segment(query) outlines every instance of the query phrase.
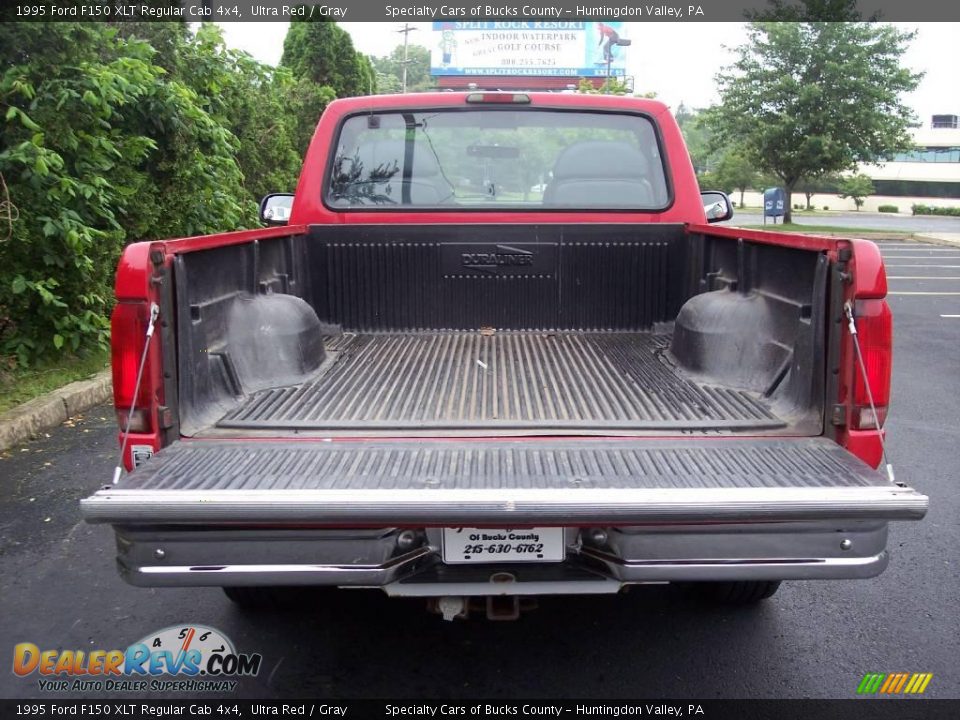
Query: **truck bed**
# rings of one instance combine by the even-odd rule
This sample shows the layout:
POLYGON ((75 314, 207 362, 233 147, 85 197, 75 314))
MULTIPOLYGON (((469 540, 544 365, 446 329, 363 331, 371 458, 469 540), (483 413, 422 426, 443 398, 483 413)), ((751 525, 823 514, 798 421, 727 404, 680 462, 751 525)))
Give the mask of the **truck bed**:
POLYGON ((757 393, 696 382, 671 365, 666 353, 671 335, 663 333, 531 333, 435 332, 431 333, 351 334, 325 339, 327 359, 314 379, 305 383, 259 391, 217 423, 219 428, 307 430, 376 429, 422 429, 445 430, 485 429, 592 430, 616 428, 634 430, 702 430, 779 428, 785 425, 757 393))
POLYGON ((828 260, 819 252, 730 242, 689 234, 680 225, 450 225, 312 226, 302 234, 179 254, 174 263, 179 436, 212 437, 289 434, 513 435, 662 433, 816 435, 822 432, 828 260))

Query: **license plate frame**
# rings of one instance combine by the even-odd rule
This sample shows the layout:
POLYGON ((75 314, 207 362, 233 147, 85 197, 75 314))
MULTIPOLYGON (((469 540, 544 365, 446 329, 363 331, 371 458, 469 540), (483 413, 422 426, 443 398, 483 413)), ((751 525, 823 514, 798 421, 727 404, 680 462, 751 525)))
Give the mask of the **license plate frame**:
POLYGON ((550 563, 563 562, 566 558, 566 547, 563 527, 544 527, 515 529, 505 528, 490 528, 448 527, 442 529, 441 545, 443 563, 448 564, 550 563))

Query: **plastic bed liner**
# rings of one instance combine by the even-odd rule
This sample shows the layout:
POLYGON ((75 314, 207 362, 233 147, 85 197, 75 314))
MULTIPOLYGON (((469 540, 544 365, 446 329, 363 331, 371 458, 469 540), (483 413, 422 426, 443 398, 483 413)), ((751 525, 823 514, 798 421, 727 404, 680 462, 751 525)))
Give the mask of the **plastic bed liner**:
POLYGON ((392 334, 353 334, 327 341, 329 360, 311 382, 257 392, 218 422, 220 428, 307 430, 366 429, 571 429, 742 430, 780 428, 785 426, 758 394, 696 382, 672 367, 664 355, 671 336, 661 333, 618 332, 614 333, 433 332, 392 334))
POLYGON ((262 441, 202 440, 177 442, 113 487, 107 487, 81 503, 86 520, 119 524, 294 523, 360 525, 506 523, 511 527, 533 524, 786 521, 838 518, 863 519, 917 519, 925 513, 928 499, 909 488, 897 486, 834 443, 824 438, 772 439, 715 439, 691 442, 683 439, 623 440, 456 441, 450 440, 336 441, 262 441))

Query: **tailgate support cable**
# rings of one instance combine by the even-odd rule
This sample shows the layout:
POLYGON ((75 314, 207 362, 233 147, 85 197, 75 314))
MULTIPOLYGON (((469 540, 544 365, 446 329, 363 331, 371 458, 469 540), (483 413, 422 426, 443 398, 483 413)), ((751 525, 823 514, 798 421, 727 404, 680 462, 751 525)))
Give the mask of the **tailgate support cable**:
POLYGON ((879 418, 877 414, 872 392, 860 345, 852 304, 848 300, 844 304, 844 309, 848 322, 848 328, 852 338, 859 369, 866 391, 869 403, 876 425, 886 472, 891 483, 896 483, 893 467, 888 458, 885 442, 883 428, 879 423, 879 418))
POLYGON ((122 469, 126 448, 128 443, 131 424, 142 379, 146 360, 160 309, 156 303, 151 303, 149 320, 146 331, 144 348, 140 360, 136 380, 132 396, 131 404, 123 433, 123 436, 118 464, 115 468, 113 479, 113 485, 118 483, 122 473, 122 469))

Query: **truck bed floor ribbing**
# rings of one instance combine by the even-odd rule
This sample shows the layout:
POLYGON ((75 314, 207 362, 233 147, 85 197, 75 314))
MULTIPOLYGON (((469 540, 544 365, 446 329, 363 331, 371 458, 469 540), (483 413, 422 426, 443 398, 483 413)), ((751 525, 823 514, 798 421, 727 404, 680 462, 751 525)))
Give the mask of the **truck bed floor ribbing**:
POLYGON ((492 428, 496 429, 533 428, 740 429, 780 427, 784 425, 755 394, 698 383, 677 373, 661 357, 670 340, 668 335, 649 333, 498 333, 434 332, 430 333, 348 335, 327 344, 334 357, 321 374, 308 384, 259 391, 218 423, 220 428, 321 429, 368 428, 492 428))

